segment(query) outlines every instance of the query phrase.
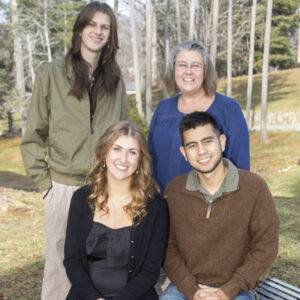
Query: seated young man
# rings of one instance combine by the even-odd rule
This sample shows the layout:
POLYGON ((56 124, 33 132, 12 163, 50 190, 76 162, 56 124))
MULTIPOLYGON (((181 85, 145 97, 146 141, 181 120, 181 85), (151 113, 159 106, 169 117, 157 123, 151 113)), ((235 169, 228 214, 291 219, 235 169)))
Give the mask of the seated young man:
POLYGON ((176 177, 167 187, 166 192, 170 216, 170 232, 164 268, 171 282, 169 286, 160 297, 161 300, 177 299, 202 300, 253 299, 254 295, 251 291, 256 285, 259 278, 269 266, 276 255, 278 250, 278 237, 279 221, 271 194, 266 184, 262 178, 251 172, 237 169, 228 159, 222 158, 222 153, 225 149, 226 137, 219 131, 216 123, 212 116, 205 112, 194 112, 183 117, 180 123, 180 129, 182 144, 180 151, 193 169, 190 173, 176 177))

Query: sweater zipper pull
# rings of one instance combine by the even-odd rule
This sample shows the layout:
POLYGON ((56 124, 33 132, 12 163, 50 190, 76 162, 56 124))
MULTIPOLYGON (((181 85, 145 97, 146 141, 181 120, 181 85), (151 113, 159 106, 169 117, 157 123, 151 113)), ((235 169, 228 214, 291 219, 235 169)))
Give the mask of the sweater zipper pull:
POLYGON ((207 210, 206 215, 206 219, 209 219, 211 214, 211 204, 209 204, 207 210))
POLYGON ((94 115, 91 115, 90 120, 90 132, 93 136, 94 132, 93 125, 93 121, 94 115))

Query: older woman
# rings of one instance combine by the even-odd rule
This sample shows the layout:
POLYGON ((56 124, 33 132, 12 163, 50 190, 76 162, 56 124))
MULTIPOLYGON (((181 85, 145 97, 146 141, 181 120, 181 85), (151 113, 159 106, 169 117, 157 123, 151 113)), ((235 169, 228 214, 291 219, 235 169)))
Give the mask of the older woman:
POLYGON ((249 141, 248 128, 239 104, 233 99, 216 92, 217 80, 216 72, 205 48, 200 43, 193 41, 189 41, 178 45, 173 51, 167 69, 165 80, 166 89, 169 94, 180 92, 175 96, 161 101, 156 109, 151 123, 148 141, 154 164, 154 177, 162 189, 176 176, 188 172, 190 167, 180 153, 179 148, 181 144, 178 126, 179 122, 184 115, 196 111, 206 111, 213 115, 216 120, 221 131, 226 135, 227 139, 224 156, 231 160, 238 168, 249 170, 250 166, 249 141))
POLYGON ((146 142, 141 133, 135 125, 127 121, 123 121, 109 128, 101 138, 96 149, 95 164, 90 173, 91 177, 91 184, 76 191, 71 201, 66 236, 64 265, 72 286, 68 295, 67 299, 142 300, 151 300, 158 299, 154 286, 158 278, 166 246, 168 217, 166 202, 154 187, 151 177, 151 159, 146 142))

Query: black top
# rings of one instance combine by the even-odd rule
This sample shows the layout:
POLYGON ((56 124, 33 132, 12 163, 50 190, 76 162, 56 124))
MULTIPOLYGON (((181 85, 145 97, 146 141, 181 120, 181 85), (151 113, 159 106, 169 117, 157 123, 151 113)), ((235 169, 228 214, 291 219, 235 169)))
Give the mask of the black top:
POLYGON ((91 230, 86 241, 86 248, 89 264, 89 275, 95 287, 106 299, 115 297, 127 284, 127 279, 129 259, 130 241, 130 232, 131 226, 124 227, 116 229, 113 229, 97 222, 93 222, 91 230))
MULTIPOLYGON (((132 227, 130 241, 129 259, 127 284, 113 300, 157 300, 158 297, 155 291, 154 286, 157 281, 165 252, 168 229, 168 213, 166 201, 161 195, 157 194, 152 198, 148 200, 147 214, 143 220, 137 225, 132 227)), ((88 262, 86 248, 86 240, 93 224, 93 212, 87 201, 90 190, 85 186, 76 191, 72 198, 70 208, 66 235, 64 263, 67 275, 72 285, 68 295, 66 299, 82 299, 93 300, 103 297, 95 287, 88 273, 88 262)))

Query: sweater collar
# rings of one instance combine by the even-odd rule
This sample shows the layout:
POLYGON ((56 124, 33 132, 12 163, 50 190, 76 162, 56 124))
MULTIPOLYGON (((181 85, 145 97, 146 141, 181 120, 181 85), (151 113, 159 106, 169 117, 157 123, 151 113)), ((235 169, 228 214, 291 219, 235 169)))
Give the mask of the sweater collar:
POLYGON ((223 157, 223 161, 224 165, 228 168, 228 171, 219 189, 214 195, 210 195, 206 190, 201 184, 198 179, 197 173, 194 169, 188 174, 186 182, 186 190, 189 191, 196 191, 202 193, 206 198, 206 194, 209 197, 213 197, 214 199, 219 197, 224 193, 228 193, 236 191, 238 188, 239 179, 239 175, 238 170, 231 161, 223 157))

